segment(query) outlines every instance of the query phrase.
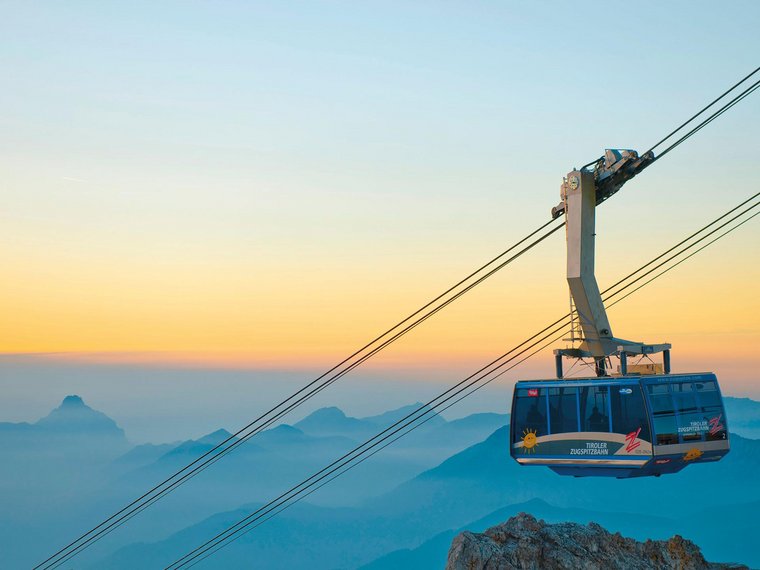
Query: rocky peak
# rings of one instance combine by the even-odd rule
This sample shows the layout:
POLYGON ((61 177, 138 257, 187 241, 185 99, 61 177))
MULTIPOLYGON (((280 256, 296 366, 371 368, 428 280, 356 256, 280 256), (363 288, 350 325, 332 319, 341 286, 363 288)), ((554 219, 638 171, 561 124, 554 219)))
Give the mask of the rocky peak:
POLYGON ((53 430, 56 435, 73 434, 80 434, 90 436, 124 439, 124 433, 111 418, 101 412, 93 409, 86 404, 79 395, 70 395, 65 397, 61 404, 47 415, 36 422, 36 427, 42 429, 53 430))
POLYGON ((321 408, 310 414, 307 418, 312 420, 327 421, 343 420, 347 417, 344 412, 340 409, 336 407, 324 407, 326 408, 321 408))
POLYGON ((363 428, 363 423, 359 420, 346 416, 344 412, 336 407, 329 407, 317 410, 305 418, 294 425, 295 428, 307 434, 324 436, 349 434, 363 428))
POLYGON ((596 570, 618 569, 623 570, 650 570, 668 568, 687 570, 748 569, 741 565, 709 563, 704 559, 699 548, 693 543, 677 535, 665 541, 648 540, 642 543, 607 531, 596 523, 585 525, 574 523, 548 524, 525 513, 520 513, 506 522, 491 528, 482 533, 463 532, 455 537, 449 551, 446 570, 558 570, 573 569, 596 570))
POLYGON ((213 445, 215 446, 229 439, 233 434, 226 430, 222 428, 208 434, 202 437, 197 440, 198 443, 213 445))
MULTIPOLYGON (((422 409, 421 413, 427 413, 433 410, 429 405, 418 402, 408 405, 373 416, 362 418, 363 420, 383 427, 391 425, 405 418, 410 414, 415 413, 418 409, 422 409)), ((428 428, 432 425, 440 425, 447 422, 439 415, 429 415, 429 421, 425 423, 428 428)))
POLYGON ((70 409, 83 408, 87 407, 81 397, 77 395, 67 395, 64 399, 59 407, 70 409))

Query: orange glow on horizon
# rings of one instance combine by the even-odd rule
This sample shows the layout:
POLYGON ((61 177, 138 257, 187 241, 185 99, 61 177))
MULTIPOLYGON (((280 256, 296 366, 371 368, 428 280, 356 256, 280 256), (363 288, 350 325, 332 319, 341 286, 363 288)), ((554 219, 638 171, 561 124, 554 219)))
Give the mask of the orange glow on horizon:
MULTIPOLYGON (((426 272, 421 274, 415 256, 365 260, 361 251, 343 252, 344 260, 329 257, 279 261, 261 259, 245 263, 236 258, 123 257, 55 256, 36 247, 3 252, 5 273, 14 277, 0 282, 0 345, 4 354, 55 353, 49 358, 92 363, 231 369, 263 368, 290 369, 327 369, 426 302, 472 268, 470 255, 453 258, 439 251, 425 260, 426 272)), ((760 302, 751 284, 760 283, 760 267, 740 261, 752 250, 745 243, 745 250, 727 247, 704 254, 609 310, 615 336, 646 342, 671 342, 674 346, 674 368, 691 368, 690 361, 706 362, 705 370, 725 366, 736 381, 753 377, 756 364, 760 302)), ((564 254, 561 236, 477 287, 371 360, 373 369, 440 370, 447 367, 475 370, 568 312, 567 289, 562 276, 564 254)), ((599 279, 602 288, 630 270, 632 262, 609 256, 599 279)), ((529 369, 537 359, 551 360, 550 350, 531 359, 529 369)))

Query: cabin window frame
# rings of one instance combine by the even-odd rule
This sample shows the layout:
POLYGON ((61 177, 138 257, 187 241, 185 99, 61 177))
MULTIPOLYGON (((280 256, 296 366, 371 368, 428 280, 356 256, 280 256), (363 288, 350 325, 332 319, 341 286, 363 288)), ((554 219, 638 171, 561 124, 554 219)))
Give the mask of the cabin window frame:
MULTIPOLYGON (((594 382, 587 384, 580 385, 577 393, 578 405, 579 431, 583 433, 595 433, 590 428, 586 430, 586 423, 588 410, 584 410, 584 416, 581 420, 581 394, 584 389, 594 389, 603 388, 601 392, 605 403, 603 409, 597 410, 600 412, 605 412, 607 417, 607 431, 602 433, 612 433, 611 404, 611 396, 610 394, 611 384, 607 383, 601 386, 599 382, 594 382)), ((588 392, 585 392, 583 398, 588 399, 588 392)), ((598 391, 594 399, 599 393, 598 391)))
POLYGON ((518 417, 517 403, 522 399, 527 400, 533 400, 537 402, 537 408, 542 407, 541 400, 542 398, 545 402, 544 406, 546 415, 543 421, 544 430, 537 430, 537 436, 540 437, 549 434, 548 399, 548 387, 530 386, 516 386, 513 395, 513 399, 515 403, 513 407, 510 422, 512 426, 512 437, 511 446, 520 442, 522 438, 522 430, 534 427, 528 424, 526 415, 525 421, 518 417), (530 396, 526 393, 532 389, 538 390, 538 396, 530 396), (518 395, 519 390, 524 390, 526 395, 518 395), (524 425, 518 425, 518 419, 524 425))
MULTIPOLYGON (((555 434, 578 433, 582 432, 580 417, 580 391, 583 385, 564 385, 558 384, 547 389, 546 399, 548 432, 549 435, 555 434), (554 388, 559 391, 570 389, 574 390, 575 402, 574 410, 575 412, 575 431, 554 431, 551 427, 551 404, 550 399, 552 396, 551 392, 554 388)), ((569 396, 569 394, 562 394, 561 392, 556 395, 558 398, 557 404, 558 408, 562 406, 562 398, 569 396)))
POLYGON ((726 421, 725 406, 720 389, 720 385, 715 375, 701 377, 669 378, 664 382, 647 382, 644 387, 645 399, 650 414, 650 425, 652 432, 653 445, 660 446, 687 444, 701 444, 711 441, 728 440, 728 425, 726 421), (655 409, 651 399, 653 395, 649 389, 654 386, 664 386, 670 398, 670 403, 672 410, 672 416, 675 420, 676 434, 676 442, 658 443, 659 432, 655 429, 656 423, 655 409), (700 439, 693 438, 685 439, 689 434, 680 432, 680 428, 687 426, 684 421, 692 415, 707 413, 705 407, 714 409, 713 411, 721 416, 721 421, 725 438, 710 438, 709 433, 699 432, 700 439), (679 404, 674 387, 676 385, 690 384, 696 405, 696 411, 685 413, 679 412, 679 404), (704 392, 715 392, 717 396, 717 403, 713 402, 704 406, 702 402, 701 391, 697 389, 696 384, 707 384, 712 383, 715 389, 704 392))
POLYGON ((703 443, 705 440, 705 432, 699 431, 692 433, 680 430, 687 428, 693 420, 691 418, 700 413, 700 406, 694 381, 676 381, 670 383, 670 388, 677 420, 678 438, 680 444, 692 444, 703 443), (682 408, 683 403, 688 397, 692 397, 694 404, 694 411, 682 408), (684 390, 683 387, 688 384, 691 387, 689 391, 684 390), (678 386, 678 391, 674 388, 678 386))
POLYGON ((704 381, 694 380, 692 383, 693 390, 697 407, 697 414, 703 414, 706 416, 712 414, 717 413, 723 429, 718 432, 723 437, 712 437, 708 430, 702 434, 702 442, 719 441, 728 440, 728 425, 726 419, 725 407, 719 385, 716 379, 702 380, 704 381), (702 400, 703 394, 716 392, 718 398, 716 403, 710 403, 704 404, 702 400), (709 383, 714 384, 714 390, 697 390, 697 384, 707 384, 709 383))
MULTIPOLYGON (((652 417, 645 393, 646 391, 639 381, 634 383, 626 383, 614 384, 615 387, 620 389, 629 388, 633 390, 632 394, 626 396, 635 397, 638 401, 636 405, 640 405, 641 408, 643 424, 639 426, 644 433, 639 436, 639 440, 652 441, 654 436, 652 417)), ((609 402, 610 404, 610 411, 609 415, 611 420, 610 432, 621 434, 621 431, 614 431, 612 424, 613 417, 612 406, 613 393, 610 392, 609 402)), ((615 419, 620 422, 619 415, 615 415, 615 419)), ((627 435, 632 432, 627 432, 622 435, 627 435)), ((609 388, 612 388, 612 383, 609 388)), ((622 393, 620 397, 622 400, 622 393)))
POLYGON ((647 383, 645 392, 647 405, 648 405, 651 419, 652 437, 652 443, 657 446, 670 445, 675 445, 680 443, 680 436, 678 429, 680 424, 677 416, 677 412, 671 388, 671 382, 663 382, 661 383, 647 383), (672 417, 675 425, 675 441, 671 441, 660 443, 659 440, 660 436, 669 435, 673 434, 656 429, 658 419, 656 410, 652 400, 652 396, 661 397, 665 395, 668 397, 669 407, 669 412, 660 412, 665 417, 672 417), (653 393, 652 389, 656 387, 663 387, 666 394, 661 394, 653 393))

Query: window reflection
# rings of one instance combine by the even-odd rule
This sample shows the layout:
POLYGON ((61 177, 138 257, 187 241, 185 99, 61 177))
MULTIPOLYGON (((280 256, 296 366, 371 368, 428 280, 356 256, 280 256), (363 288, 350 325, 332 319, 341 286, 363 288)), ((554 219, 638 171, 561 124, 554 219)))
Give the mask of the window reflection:
POLYGON ((611 405, 613 432, 623 434, 636 433, 640 428, 638 438, 651 442, 651 436, 649 432, 649 424, 641 390, 637 384, 636 386, 612 387, 611 392, 611 405))
POLYGON ((672 395, 667 384, 660 384, 647 386, 650 395, 653 417, 653 424, 656 437, 655 443, 658 445, 666 445, 678 443, 678 428, 676 420, 672 395))
POLYGON ((723 407, 716 383, 712 380, 703 382, 681 382, 648 386, 653 416, 653 422, 657 444, 661 445, 719 440, 727 438, 725 426, 723 407))
POLYGON ((516 428, 513 434, 513 443, 519 443, 524 435, 528 430, 534 431, 539 436, 547 434, 546 403, 546 389, 542 388, 540 389, 519 389, 515 391, 514 420, 514 424, 516 428))
POLYGON ((608 400, 609 388, 606 386, 589 386, 581 388, 580 398, 581 416, 583 419, 583 430, 593 432, 609 432, 608 400))
POLYGON ((551 433, 562 433, 575 432, 579 431, 578 418, 577 388, 572 387, 568 388, 550 388, 548 396, 549 400, 550 418, 549 426, 551 433))

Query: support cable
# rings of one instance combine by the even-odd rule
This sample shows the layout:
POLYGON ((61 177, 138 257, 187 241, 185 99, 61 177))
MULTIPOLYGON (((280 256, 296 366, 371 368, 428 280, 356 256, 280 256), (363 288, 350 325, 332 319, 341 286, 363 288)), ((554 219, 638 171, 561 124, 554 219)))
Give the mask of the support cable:
POLYGON ((759 80, 746 89, 691 130, 656 156, 655 161, 660 159, 693 135, 700 130, 755 91, 760 85, 760 80, 759 80))
POLYGON ((679 261, 643 283, 609 305, 607 308, 610 308, 631 295, 658 278, 665 274, 714 243, 760 214, 760 212, 756 212, 747 218, 718 236, 679 261))
MULTIPOLYGON (((548 233, 458 293, 451 299, 444 302, 366 354, 363 353, 478 274, 530 239, 551 224, 551 220, 481 267, 330 369, 184 467, 36 566, 33 570, 47 570, 56 567, 114 530, 177 487, 196 475, 225 455, 309 399, 427 319, 562 227, 564 223, 555 227, 548 233)), ((655 160, 659 159, 760 87, 760 81, 757 81, 658 155, 655 160)), ((760 66, 729 89, 653 146, 652 150, 670 138, 759 71, 760 66)))
MULTIPOLYGON (((501 372, 491 380, 474 388, 448 404, 440 410, 433 410, 433 414, 403 432, 397 435, 392 439, 355 462, 351 464, 341 471, 335 474, 315 487, 261 520, 260 520, 240 534, 241 537, 276 516, 280 513, 301 501, 338 477, 358 466, 390 445, 441 414, 470 395, 505 373, 511 370, 531 357, 559 341, 568 333, 564 330, 561 334, 501 372)), ((191 568, 238 539, 234 538, 228 542, 217 546, 212 550, 188 564, 187 568, 191 568)))
MULTIPOLYGON (((754 199, 760 196, 760 193, 756 193, 753 197, 742 202, 728 211, 707 224, 702 228, 677 244, 656 257, 637 270, 617 282, 602 292, 604 294, 609 292, 654 263, 673 251, 678 247, 711 227, 754 199)), ((71 558, 80 551, 87 548, 117 528, 122 524, 158 500, 172 489, 165 489, 163 493, 155 496, 150 499, 144 504, 136 507, 135 511, 127 515, 118 523, 100 533, 77 551, 64 556, 62 559, 52 565, 51 568, 55 568, 60 564, 71 558)), ((638 282, 643 278, 652 273, 682 253, 721 229, 746 212, 760 205, 759 201, 713 230, 680 252, 678 252, 666 259, 648 271, 643 275, 635 279, 632 283, 638 282)), ((551 328, 560 324, 571 315, 568 313, 517 347, 514 348, 513 351, 523 346, 551 328)), ((509 355, 511 350, 474 374, 479 374, 485 372, 488 367, 496 364, 502 359, 509 355)), ((420 412, 424 406, 388 428, 389 430, 395 427, 399 423, 408 419, 413 415, 420 412)), ((199 472, 197 471, 190 474, 187 478, 191 478, 199 472)), ((220 455, 209 460, 213 462, 219 459, 220 455)), ((472 376, 459 383, 461 384, 472 378, 472 376)), ((615 296, 618 292, 614 292, 610 296, 615 296)), ((230 451, 227 448, 222 454, 230 451)), ((435 399, 429 403, 430 404, 434 403, 435 399)))
POLYGON ((675 129, 654 145, 647 152, 653 151, 656 147, 660 145, 686 126, 731 92, 748 79, 760 71, 760 67, 758 67, 726 91, 695 114, 675 129))
MULTIPOLYGON (((82 550, 90 546, 126 522, 134 516, 150 506, 182 482, 178 481, 168 488, 161 491, 160 493, 149 499, 143 504, 136 507, 133 512, 129 513, 116 523, 106 530, 101 531, 98 535, 90 539, 86 544, 82 545, 75 551, 63 556, 63 558, 53 564, 50 568, 56 568, 59 564, 68 560, 82 550)), ((643 266, 634 272, 630 274, 602 292, 603 294, 610 291, 652 264, 661 259, 681 245, 705 231, 737 210, 759 196, 760 192, 739 204, 703 227, 680 242, 648 262, 643 266)), ((760 205, 759 201, 731 219, 687 247, 692 247, 702 241, 745 213, 746 212, 760 205)), ((681 251, 668 258, 632 282, 635 283, 658 269, 682 253, 681 251)), ((527 340, 532 340, 553 326, 557 325, 567 318, 571 316, 569 313, 536 335, 527 340)), ((207 463, 211 464, 219 459, 225 454, 231 451, 232 448, 228 448, 216 456, 209 459, 207 463)), ((193 477, 206 466, 201 467, 199 466, 196 470, 186 475, 182 480, 185 481, 193 477)), ((255 434, 250 434, 242 439, 235 442, 239 445, 255 434)), ((270 425, 278 418, 273 418, 264 427, 270 425)), ((489 364, 489 366, 497 363, 499 359, 489 364)), ((475 374, 485 371, 485 367, 479 371, 475 374)), ((552 232, 562 227, 558 225, 552 232)), ((507 357, 508 353, 499 358, 507 357)), ((610 295, 613 296, 617 294, 617 292, 610 295)))
POLYGON ((187 465, 182 468, 36 566, 32 570, 48 570, 69 559, 114 530, 170 492, 208 467, 225 455, 290 412, 432 316, 565 226, 564 222, 556 225, 506 260, 502 259, 556 221, 550 220, 537 228, 513 245, 477 269, 419 309, 368 343, 348 357, 248 424, 187 465), (366 354, 361 354, 410 321, 412 322, 366 354), (450 297, 446 297, 490 267, 486 273, 450 297), (412 320, 430 307, 434 307, 415 320, 412 320))
MULTIPOLYGON (((563 335, 567 326, 563 324, 500 364, 493 366, 505 357, 552 327, 551 325, 479 370, 475 373, 446 391, 393 425, 375 436, 309 478, 272 501, 168 566, 166 570, 175 570, 186 566, 200 557, 215 551, 239 538, 254 523, 266 517, 267 520, 285 508, 289 502, 295 500, 306 491, 337 472, 345 472, 347 467, 372 449, 419 420, 449 400, 475 386, 475 388, 458 399, 464 398, 501 376, 510 368, 501 371, 488 380, 487 377, 561 330, 563 335), (460 388, 440 402, 435 403, 438 399, 458 388, 460 388), (370 442, 372 445, 363 450, 370 442), (466 383, 464 387, 459 387, 466 383)), ((670 268, 641 285, 635 291, 646 285, 706 247, 730 233, 757 215, 757 213, 736 225, 670 268)), ((699 240, 687 246, 677 254, 664 262, 665 263, 684 253, 720 229, 718 228, 699 240)), ((607 301, 631 286, 644 277, 642 276, 607 296, 603 301, 607 301)), ((722 225, 721 229, 760 204, 759 202, 722 225)), ((646 273, 651 274, 664 264, 660 264, 646 273)), ((416 428, 413 427, 394 439, 390 443, 416 428)), ((653 260, 644 265, 641 269, 652 264, 653 260)), ((605 290, 606 292, 615 287, 617 284, 605 290)), ((566 316, 554 323, 561 322, 566 316)), ((331 480, 340 475, 335 475, 331 480)), ((523 359, 530 357, 533 353, 523 359)))

